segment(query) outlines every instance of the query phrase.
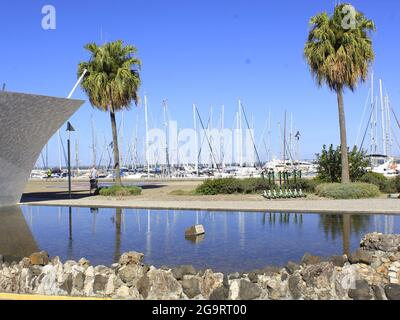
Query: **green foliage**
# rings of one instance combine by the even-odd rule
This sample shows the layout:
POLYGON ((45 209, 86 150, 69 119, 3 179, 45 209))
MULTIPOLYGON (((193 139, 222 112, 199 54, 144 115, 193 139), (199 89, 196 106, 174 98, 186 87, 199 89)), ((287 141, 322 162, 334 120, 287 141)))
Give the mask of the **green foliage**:
MULTIPOLYGON (((268 180, 269 179, 257 178, 235 179, 237 178, 232 178, 209 179, 205 180, 202 184, 197 187, 195 191, 198 194, 206 195, 229 194, 236 194, 234 193, 246 194, 259 193, 265 190, 268 190, 272 188, 279 188, 279 183, 269 185, 268 180)), ((319 182, 313 179, 297 179, 295 183, 293 178, 290 178, 288 183, 284 186, 288 189, 301 188, 304 192, 307 191, 311 192, 319 182)))
POLYGON ((137 93, 141 83, 139 75, 139 70, 141 66, 141 61, 134 56, 138 50, 134 46, 128 45, 124 45, 122 40, 108 43, 100 46, 94 43, 89 43, 84 48, 89 51, 91 55, 89 62, 81 62, 78 67, 78 78, 86 68, 87 72, 82 81, 81 86, 89 98, 91 105, 103 111, 110 111, 115 112, 120 110, 129 108, 133 100, 137 105, 139 97, 137 93))
POLYGON ((304 54, 310 68, 312 74, 316 79, 319 86, 326 83, 331 90, 338 91, 348 86, 353 92, 359 80, 363 81, 367 80, 368 70, 374 59, 374 55, 370 33, 376 29, 373 21, 368 19, 360 12, 356 12, 355 23, 354 27, 343 28, 342 24, 346 19, 343 9, 344 4, 340 4, 335 7, 333 15, 329 16, 326 12, 316 15, 310 19, 311 28, 304 49, 304 54))
POLYGON ((105 196, 115 196, 120 197, 125 196, 140 195, 142 190, 140 187, 134 186, 117 186, 113 185, 115 186, 101 188, 99 192, 100 195, 105 196))
POLYGON ((380 195, 379 189, 376 185, 365 183, 348 183, 344 184, 336 183, 325 183, 317 186, 315 190, 316 194, 322 197, 338 199, 350 199, 371 198, 376 197, 380 195))
POLYGON ((400 192, 400 176, 398 176, 394 178, 387 178, 382 174, 371 172, 369 172, 365 174, 359 179, 360 182, 364 182, 373 184, 377 186, 380 190, 381 192, 388 193, 395 193, 400 192))
MULTIPOLYGON (((341 172, 342 168, 341 161, 341 151, 339 146, 335 150, 331 144, 328 150, 324 144, 321 154, 316 154, 318 165, 318 179, 323 182, 336 183, 341 182, 341 172)), ((365 153, 358 150, 356 145, 349 154, 350 179, 354 182, 361 178, 365 173, 368 166, 368 162, 365 158, 365 153)))

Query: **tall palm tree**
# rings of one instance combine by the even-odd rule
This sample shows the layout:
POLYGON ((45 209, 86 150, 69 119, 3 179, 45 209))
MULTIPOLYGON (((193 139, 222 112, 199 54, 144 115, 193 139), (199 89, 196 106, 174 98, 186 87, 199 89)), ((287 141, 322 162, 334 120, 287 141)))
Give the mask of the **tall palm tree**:
POLYGON ((374 59, 374 55, 370 33, 375 30, 375 26, 372 20, 367 19, 362 13, 355 11, 354 20, 352 24, 348 24, 348 18, 352 19, 348 14, 349 4, 340 4, 335 7, 332 17, 326 13, 322 13, 315 16, 310 19, 311 30, 309 31, 308 40, 305 45, 304 52, 305 57, 308 63, 312 74, 316 79, 319 86, 326 84, 331 90, 336 92, 338 104, 340 134, 342 171, 341 176, 342 183, 350 183, 345 117, 343 98, 343 92, 346 87, 354 91, 358 82, 365 82, 368 75, 368 69, 374 59))
POLYGON ((118 138, 115 112, 125 109, 129 109, 132 102, 137 105, 139 100, 137 92, 141 83, 139 73, 141 65, 141 61, 135 57, 137 50, 133 45, 124 45, 122 41, 118 41, 107 43, 101 46, 94 43, 89 43, 84 48, 90 52, 91 56, 89 61, 79 63, 78 72, 79 77, 86 68, 87 72, 82 81, 81 86, 86 93, 92 105, 102 111, 106 111, 110 113, 113 141, 114 163, 116 182, 117 187, 121 185, 118 138))

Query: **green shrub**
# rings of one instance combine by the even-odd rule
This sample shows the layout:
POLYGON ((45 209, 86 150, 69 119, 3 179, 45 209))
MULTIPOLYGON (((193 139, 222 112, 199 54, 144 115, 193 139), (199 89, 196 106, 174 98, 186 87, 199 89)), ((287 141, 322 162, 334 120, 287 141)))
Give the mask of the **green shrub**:
POLYGON ((366 183, 350 183, 346 184, 332 183, 326 183, 318 185, 315 189, 315 191, 318 196, 329 198, 340 199, 350 199, 371 198, 379 196, 380 194, 379 188, 375 185, 366 183))
POLYGON ((136 195, 140 195, 142 190, 140 187, 134 186, 113 186, 109 187, 104 187, 100 189, 99 194, 103 196, 119 196, 117 197, 136 195))
POLYGON ((396 192, 400 192, 400 176, 398 176, 392 180, 394 181, 393 185, 394 183, 394 187, 396 191, 396 192))
MULTIPOLYGON (((208 179, 196 188, 195 193, 205 195, 229 194, 233 194, 237 193, 246 194, 258 193, 273 188, 279 188, 279 182, 269 185, 268 178, 248 178, 244 179, 230 178, 221 178, 217 179, 208 179)), ((285 187, 289 189, 301 188, 304 191, 312 192, 319 182, 314 181, 314 179, 297 179, 295 184, 293 179, 291 178, 285 187)))
POLYGON ((392 178, 387 178, 382 174, 371 172, 369 172, 365 174, 358 180, 361 182, 370 183, 375 185, 378 186, 379 190, 385 193, 393 193, 400 192, 400 177, 392 178))

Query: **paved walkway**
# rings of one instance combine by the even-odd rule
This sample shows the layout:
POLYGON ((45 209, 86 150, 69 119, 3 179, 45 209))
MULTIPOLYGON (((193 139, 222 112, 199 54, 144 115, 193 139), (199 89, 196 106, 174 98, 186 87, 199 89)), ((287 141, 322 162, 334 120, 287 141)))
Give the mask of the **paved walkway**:
POLYGON ((184 200, 180 201, 174 200, 147 200, 127 198, 126 199, 106 198, 98 196, 96 197, 76 199, 50 200, 27 202, 23 204, 38 205, 65 206, 100 207, 148 208, 154 209, 221 210, 246 211, 265 211, 288 212, 320 212, 343 213, 365 213, 400 214, 400 199, 373 199, 351 200, 283 200, 247 201, 249 200, 237 201, 232 201, 222 200, 218 201, 202 200, 184 200))

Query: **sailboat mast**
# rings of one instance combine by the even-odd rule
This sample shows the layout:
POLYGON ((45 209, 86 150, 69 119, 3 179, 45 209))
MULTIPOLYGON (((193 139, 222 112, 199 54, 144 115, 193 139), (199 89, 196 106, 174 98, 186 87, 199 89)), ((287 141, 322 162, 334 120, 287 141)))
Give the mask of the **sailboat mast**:
POLYGON ((225 168, 225 164, 224 141, 224 105, 222 105, 221 110, 221 122, 220 139, 220 146, 221 164, 223 169, 225 168))
POLYGON ((145 145, 146 152, 147 168, 147 176, 149 179, 150 175, 150 169, 149 150, 149 142, 148 123, 148 110, 147 101, 147 97, 145 94, 144 98, 145 116, 145 125, 146 135, 145 140, 146 138, 145 145))
POLYGON ((165 139, 165 157, 167 169, 166 171, 169 176, 170 174, 169 155, 168 144, 168 129, 167 116, 166 111, 167 113, 167 101, 165 98, 163 101, 163 111, 164 121, 165 139))
POLYGON ((193 105, 193 119, 195 135, 195 170, 197 174, 198 177, 199 175, 199 164, 198 147, 198 139, 197 126, 196 111, 196 107, 194 103, 193 105))
POLYGON ((285 109, 284 116, 284 126, 283 143, 283 155, 284 167, 286 167, 286 111, 285 109))
POLYGON ((62 169, 61 152, 61 141, 60 130, 57 131, 58 137, 58 141, 57 139, 58 145, 58 156, 59 168, 60 172, 62 169))
POLYGON ((242 110, 241 100, 239 100, 238 105, 238 114, 239 132, 239 166, 242 167, 243 163, 243 145, 242 126, 242 110))
POLYGON ((384 103, 383 92, 382 83, 382 79, 379 79, 380 85, 380 91, 381 109, 381 117, 382 129, 382 142, 383 154, 386 155, 387 155, 385 134, 386 136, 385 129, 385 120, 384 103))
POLYGON ((91 114, 91 122, 92 140, 92 163, 93 167, 95 167, 97 163, 96 156, 96 145, 95 132, 94 123, 93 114, 91 114))

